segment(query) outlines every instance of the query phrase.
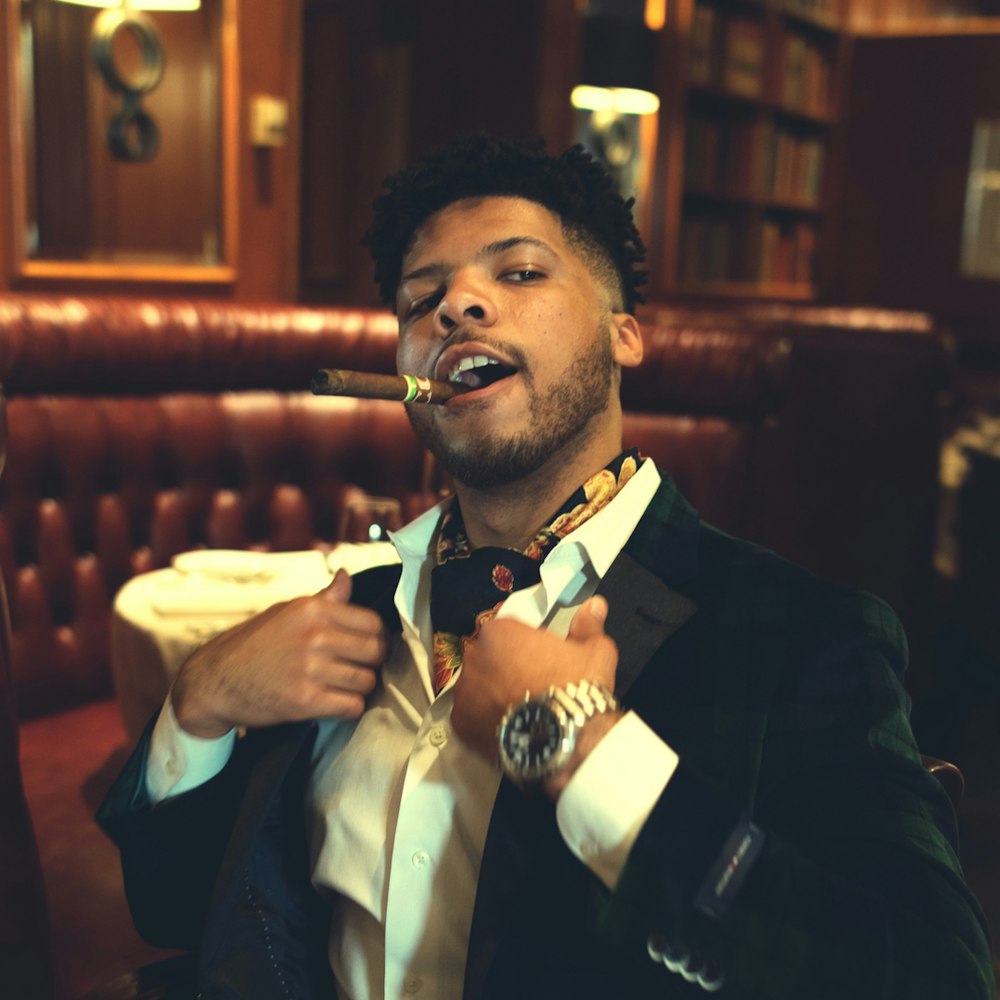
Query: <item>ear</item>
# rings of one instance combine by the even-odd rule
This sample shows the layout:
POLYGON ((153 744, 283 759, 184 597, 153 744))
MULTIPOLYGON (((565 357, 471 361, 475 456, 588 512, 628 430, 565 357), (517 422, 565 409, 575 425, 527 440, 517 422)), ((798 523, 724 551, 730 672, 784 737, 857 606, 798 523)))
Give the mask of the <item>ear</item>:
POLYGON ((612 335, 612 349, 614 362, 623 367, 636 367, 641 363, 644 351, 641 329, 637 321, 633 315, 628 313, 613 313, 611 317, 612 335))

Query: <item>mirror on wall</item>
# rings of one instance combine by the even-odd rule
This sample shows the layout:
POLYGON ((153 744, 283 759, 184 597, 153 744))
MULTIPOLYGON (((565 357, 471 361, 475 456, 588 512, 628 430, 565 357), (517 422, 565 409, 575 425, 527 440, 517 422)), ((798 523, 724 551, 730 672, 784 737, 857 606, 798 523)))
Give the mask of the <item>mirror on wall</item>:
POLYGON ((235 279, 236 215, 236 0, 148 0, 7 0, 13 161, 12 178, 15 272, 18 277, 204 282, 229 282, 235 279))

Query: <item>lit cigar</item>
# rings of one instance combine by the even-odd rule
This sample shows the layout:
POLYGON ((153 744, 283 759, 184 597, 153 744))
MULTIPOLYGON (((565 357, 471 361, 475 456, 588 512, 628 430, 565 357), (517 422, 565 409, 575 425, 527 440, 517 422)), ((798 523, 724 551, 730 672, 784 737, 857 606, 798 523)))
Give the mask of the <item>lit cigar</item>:
POLYGON ((463 383, 453 383, 409 375, 389 375, 334 369, 320 369, 313 377, 311 384, 312 393, 320 395, 340 395, 364 398, 435 404, 442 404, 454 396, 470 390, 463 383))

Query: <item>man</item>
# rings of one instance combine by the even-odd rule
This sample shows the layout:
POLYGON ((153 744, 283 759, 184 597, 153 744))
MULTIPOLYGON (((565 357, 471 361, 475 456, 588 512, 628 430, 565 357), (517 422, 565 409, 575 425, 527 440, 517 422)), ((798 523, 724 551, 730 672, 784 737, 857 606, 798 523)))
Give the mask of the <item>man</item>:
POLYGON ((643 250, 629 213, 598 166, 578 148, 553 159, 537 149, 475 137, 390 178, 369 235, 380 288, 399 316, 399 371, 465 383, 468 391, 441 407, 410 406, 410 421, 455 479, 456 497, 393 536, 403 565, 336 577, 327 590, 274 608, 209 642, 184 664, 164 708, 102 808, 102 822, 121 845, 129 897, 140 932, 157 944, 198 949, 200 985, 205 997, 679 997, 711 992, 742 998, 991 998, 990 955, 982 916, 963 883, 954 848, 954 818, 943 792, 923 769, 906 720, 905 639, 888 607, 872 597, 826 583, 703 524, 652 462, 622 448, 620 369, 641 363, 642 341, 634 313, 643 250))

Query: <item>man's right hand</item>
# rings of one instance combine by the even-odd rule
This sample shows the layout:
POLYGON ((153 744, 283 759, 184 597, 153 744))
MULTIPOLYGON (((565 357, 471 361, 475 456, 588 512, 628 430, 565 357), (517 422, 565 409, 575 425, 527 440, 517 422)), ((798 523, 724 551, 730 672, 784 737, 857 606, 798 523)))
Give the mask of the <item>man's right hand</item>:
POLYGON ((377 672, 387 654, 387 638, 382 621, 373 610, 349 603, 352 579, 341 569, 328 587, 318 593, 279 604, 214 638, 190 655, 174 682, 170 698, 179 723, 186 732, 202 738, 219 738, 235 726, 259 727, 320 717, 356 718, 364 711, 366 697, 376 686, 377 672))

